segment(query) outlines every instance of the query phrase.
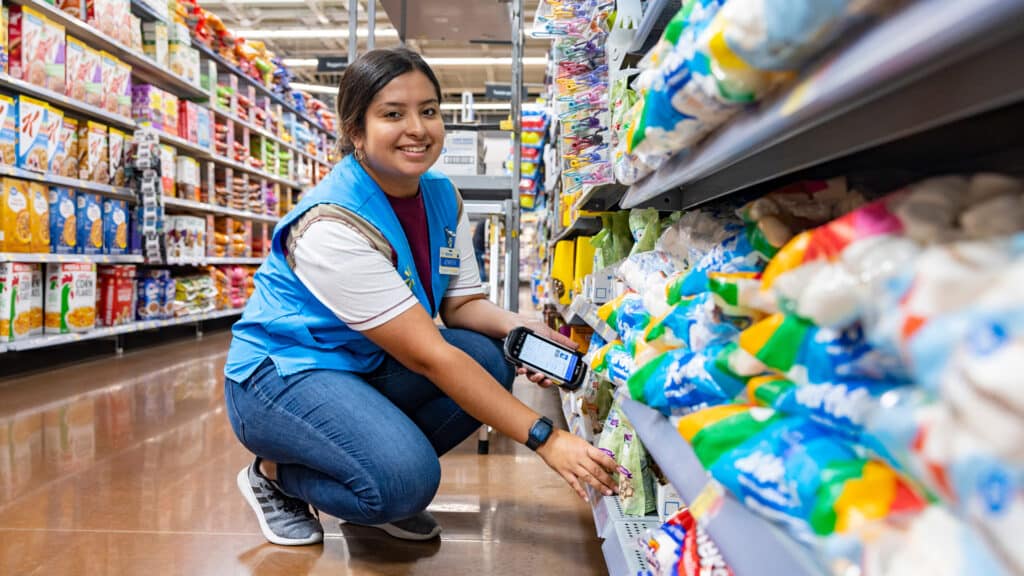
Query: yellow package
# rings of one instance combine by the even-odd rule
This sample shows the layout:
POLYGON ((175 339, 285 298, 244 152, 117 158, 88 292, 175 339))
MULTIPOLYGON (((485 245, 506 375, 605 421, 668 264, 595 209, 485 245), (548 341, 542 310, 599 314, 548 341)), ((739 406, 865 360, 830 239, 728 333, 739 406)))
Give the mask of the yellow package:
POLYGON ((27 337, 31 331, 31 298, 33 265, 22 263, 9 263, 0 263, 0 304, 4 312, 0 318, 0 339, 7 341, 13 341, 27 337))
POLYGON ((554 294, 552 295, 559 303, 568 305, 571 301, 570 288, 573 284, 574 258, 574 240, 565 240, 557 243, 554 250, 552 264, 552 278, 554 294))
POLYGON ((575 242, 574 269, 574 277, 573 294, 580 294, 582 291, 582 284, 585 277, 593 272, 593 265, 595 250, 591 243, 591 237, 582 236, 576 238, 575 242))
POLYGON ((24 181, 6 177, 2 179, 3 188, 0 192, 0 251, 22 253, 30 252, 32 247, 31 221, 28 191, 28 183, 24 181))
POLYGON ((38 253, 50 253, 50 245, 49 199, 47 186, 38 182, 29 182, 28 187, 28 195, 30 210, 31 252, 38 253))

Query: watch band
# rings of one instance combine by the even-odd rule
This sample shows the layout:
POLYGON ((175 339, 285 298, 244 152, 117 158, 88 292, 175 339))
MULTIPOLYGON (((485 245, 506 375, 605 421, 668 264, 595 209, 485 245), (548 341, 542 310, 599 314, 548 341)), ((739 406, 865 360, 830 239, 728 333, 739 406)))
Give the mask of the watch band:
POLYGON ((541 416, 534 424, 531 428, 525 445, 532 450, 535 451, 547 441, 551 434, 553 429, 553 423, 549 418, 541 416))

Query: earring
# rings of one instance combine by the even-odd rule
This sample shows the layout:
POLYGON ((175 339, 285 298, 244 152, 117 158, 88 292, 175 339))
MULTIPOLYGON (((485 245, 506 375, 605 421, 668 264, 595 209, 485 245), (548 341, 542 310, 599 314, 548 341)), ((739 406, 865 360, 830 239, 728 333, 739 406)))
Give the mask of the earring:
POLYGON ((354 149, 354 154, 357 160, 361 161, 365 160, 365 152, 361 149, 354 149))

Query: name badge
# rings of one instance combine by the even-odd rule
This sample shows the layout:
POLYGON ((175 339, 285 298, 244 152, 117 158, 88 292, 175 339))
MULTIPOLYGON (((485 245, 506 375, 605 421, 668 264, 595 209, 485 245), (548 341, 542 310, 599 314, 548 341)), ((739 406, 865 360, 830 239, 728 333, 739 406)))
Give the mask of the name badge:
POLYGON ((440 259, 439 272, 443 275, 458 275, 460 270, 460 265, 461 261, 459 251, 458 249, 450 248, 440 248, 440 259))

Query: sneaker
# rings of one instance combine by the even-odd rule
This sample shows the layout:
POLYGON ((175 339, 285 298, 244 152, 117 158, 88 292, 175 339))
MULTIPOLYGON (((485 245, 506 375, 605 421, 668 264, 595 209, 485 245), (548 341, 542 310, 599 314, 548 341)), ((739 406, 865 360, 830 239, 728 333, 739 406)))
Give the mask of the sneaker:
POLYGON ((369 526, 382 530, 394 538, 413 541, 425 541, 434 539, 440 535, 442 528, 433 515, 425 510, 419 513, 404 519, 389 523, 373 525, 369 526))
POLYGON ((271 542, 275 544, 293 546, 313 544, 323 542, 323 529, 318 518, 310 510, 309 505, 301 500, 287 496, 276 484, 259 472, 260 458, 256 458, 253 463, 242 469, 237 476, 237 484, 244 497, 255 512, 263 535, 271 542))

